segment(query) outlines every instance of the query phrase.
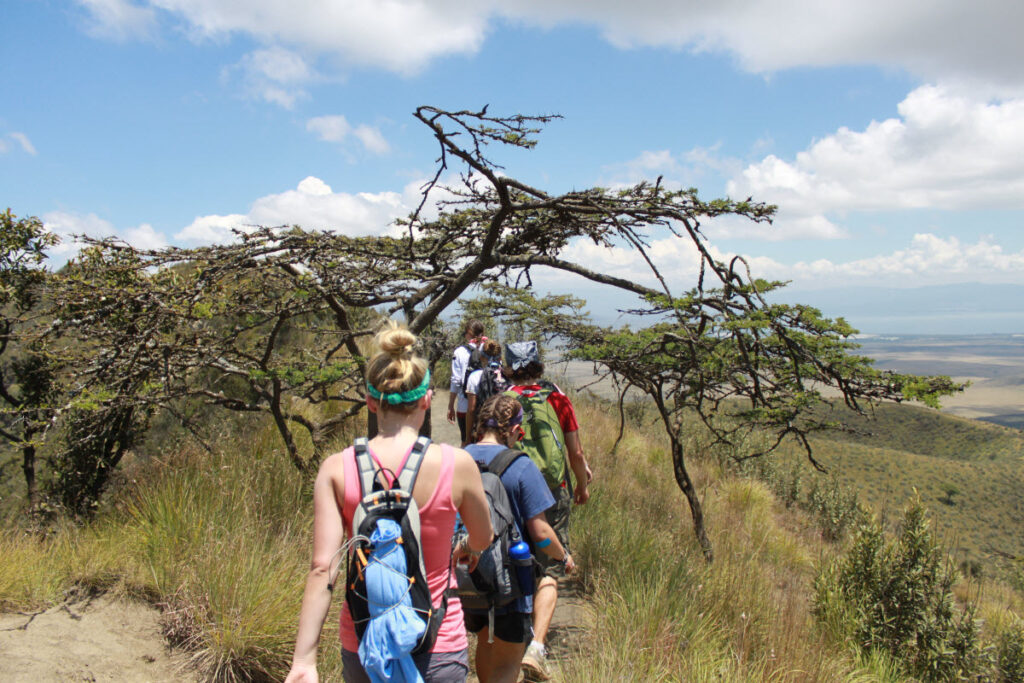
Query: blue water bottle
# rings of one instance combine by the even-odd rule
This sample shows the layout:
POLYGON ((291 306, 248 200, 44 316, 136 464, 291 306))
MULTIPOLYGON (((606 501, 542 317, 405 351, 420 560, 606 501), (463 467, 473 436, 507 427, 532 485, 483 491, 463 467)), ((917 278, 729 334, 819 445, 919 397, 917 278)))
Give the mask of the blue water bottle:
POLYGON ((516 568, 516 575, 521 589, 524 596, 531 596, 534 592, 533 558, 528 545, 525 541, 521 540, 509 548, 509 556, 516 568))

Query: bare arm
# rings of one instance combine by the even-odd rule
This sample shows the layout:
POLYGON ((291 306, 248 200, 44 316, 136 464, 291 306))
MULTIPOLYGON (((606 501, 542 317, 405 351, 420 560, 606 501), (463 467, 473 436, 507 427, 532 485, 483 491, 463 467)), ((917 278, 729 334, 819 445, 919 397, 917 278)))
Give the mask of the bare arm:
POLYGON ((466 444, 475 442, 475 436, 474 432, 475 426, 474 413, 477 402, 477 397, 475 393, 467 393, 466 434, 466 444))
POLYGON ((540 550, 553 559, 560 561, 564 559, 566 563, 565 567, 568 572, 574 571, 575 565, 573 559, 566 549, 562 546, 554 530, 547 521, 545 513, 541 512, 525 522, 529 535, 536 547, 545 540, 551 541, 540 550))
POLYGON ((291 670, 285 683, 315 683, 319 680, 316 669, 317 651, 321 631, 329 609, 332 595, 327 587, 332 559, 344 540, 344 531, 339 501, 336 497, 335 486, 330 473, 341 466, 336 460, 341 455, 336 455, 325 460, 321 467, 314 485, 314 525, 313 556, 304 591, 291 670))
POLYGON ((451 365, 451 376, 449 390, 449 398, 447 416, 448 422, 455 422, 456 418, 456 402, 459 395, 463 388, 462 384, 464 377, 465 370, 469 361, 469 354, 464 347, 460 346, 454 350, 451 365))
POLYGON ((566 445, 570 468, 573 473, 576 482, 574 494, 574 502, 578 505, 585 504, 589 499, 589 483, 594 477, 584 454, 578 431, 565 432, 566 445))

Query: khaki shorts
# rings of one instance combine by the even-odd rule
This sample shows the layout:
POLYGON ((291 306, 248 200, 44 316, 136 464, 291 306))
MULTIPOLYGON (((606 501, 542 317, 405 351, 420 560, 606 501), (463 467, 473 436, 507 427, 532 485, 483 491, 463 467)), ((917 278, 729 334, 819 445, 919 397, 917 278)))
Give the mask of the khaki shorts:
MULTIPOLYGON (((563 486, 552 492, 556 500, 555 504, 546 511, 546 519, 554 530, 559 541, 568 553, 569 545, 569 524, 570 514, 573 502, 571 493, 568 486, 563 486)), ((540 565, 541 575, 556 578, 564 575, 564 564, 556 561, 543 552, 538 552, 536 559, 540 565)))

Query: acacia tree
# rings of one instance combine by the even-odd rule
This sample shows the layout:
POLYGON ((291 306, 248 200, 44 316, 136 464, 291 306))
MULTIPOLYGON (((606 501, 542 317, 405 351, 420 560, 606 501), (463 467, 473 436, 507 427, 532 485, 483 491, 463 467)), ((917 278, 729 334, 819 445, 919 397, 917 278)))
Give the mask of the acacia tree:
MULTIPOLYGON (((642 330, 609 331, 565 322, 560 332, 570 337, 579 356, 597 361, 654 397, 672 442, 675 477, 690 503, 699 539, 710 557, 699 500, 687 475, 680 437, 681 410, 694 406, 709 415, 731 398, 744 397, 750 408, 738 417, 801 438, 814 426, 797 421, 820 397, 818 384, 835 386, 847 401, 932 396, 952 387, 939 382, 874 374, 867 360, 849 354, 846 325, 823 320, 809 308, 769 305, 761 295, 772 286, 754 280, 738 260, 726 265, 713 258, 700 222, 727 215, 768 223, 775 207, 748 200, 701 200, 695 190, 669 189, 656 180, 620 189, 592 188, 555 195, 510 177, 489 155, 496 145, 530 149, 548 116, 493 116, 487 111, 450 111, 421 106, 413 115, 433 134, 439 149, 436 173, 424 186, 422 204, 401 224, 403 236, 357 238, 285 227, 256 229, 231 244, 194 249, 137 250, 112 240, 96 242, 80 266, 84 278, 66 294, 83 312, 77 325, 104 346, 94 377, 126 363, 159 370, 160 381, 146 386, 156 401, 191 395, 231 409, 269 411, 295 465, 311 472, 320 454, 304 460, 291 438, 290 427, 301 424, 318 444, 328 422, 352 415, 361 408, 363 360, 359 340, 372 333, 374 316, 357 313, 370 309, 389 316, 400 314, 417 335, 433 330, 441 314, 476 284, 503 283, 528 289, 535 268, 548 267, 635 294, 656 323, 642 330), (571 256, 570 243, 581 238, 601 246, 633 249, 650 268, 652 286, 604 273, 571 256), (701 268, 696 288, 686 295, 675 293, 649 253, 654 240, 669 237, 691 244, 701 268), (346 406, 339 414, 318 422, 302 415, 296 404, 315 401, 346 406), (104 283, 109 263, 125 269, 132 288, 120 293, 104 283), (300 324, 307 337, 300 354, 286 354, 283 338, 300 324), (249 389, 243 397, 215 387, 238 381, 249 389)), ((708 423, 722 439, 734 428, 708 423)))
POLYGON ((437 174, 423 188, 423 204, 403 224, 406 236, 357 238, 293 228, 259 228, 233 243, 195 249, 138 250, 115 240, 93 241, 60 294, 63 305, 76 312, 71 323, 80 335, 99 345, 82 377, 84 384, 105 384, 102 378, 145 370, 155 379, 145 384, 145 399, 165 404, 183 396, 194 396, 230 409, 271 413, 295 466, 310 472, 319 456, 303 459, 290 432, 295 424, 308 430, 316 447, 333 425, 361 409, 363 360, 358 340, 373 333, 373 316, 357 313, 368 309, 404 316, 413 332, 423 334, 474 284, 498 281, 530 282, 531 267, 555 267, 607 284, 623 286, 626 282, 562 257, 570 241, 581 236, 603 246, 624 243, 645 253, 646 240, 655 233, 682 236, 672 225, 682 217, 736 214, 766 221, 770 208, 749 202, 701 202, 694 191, 669 190, 656 183, 642 183, 624 190, 591 189, 554 196, 504 175, 485 154, 490 144, 532 148, 538 127, 553 117, 491 116, 486 110, 451 112, 423 106, 414 115, 429 128, 439 145, 437 174), (307 346, 301 356, 283 355, 281 336, 298 320, 319 343, 307 346), (296 400, 337 403, 348 407, 325 421, 313 421, 296 408, 296 400), (233 380, 248 386, 245 396, 214 388, 233 380), (443 194, 438 217, 427 218, 428 199, 443 194), (441 178, 460 170, 461 184, 442 186, 441 178))
POLYGON ((0 437, 17 448, 22 456, 22 468, 29 504, 34 508, 38 501, 38 488, 36 480, 36 455, 40 435, 44 432, 51 417, 56 365, 46 350, 46 322, 41 306, 43 287, 48 275, 43 265, 46 258, 46 249, 58 241, 55 235, 46 231, 41 221, 37 217, 17 218, 9 208, 0 214, 0 412, 0 437))
POLYGON ((620 420, 626 390, 633 386, 650 397, 668 436, 674 476, 689 503, 695 533, 707 560, 713 559, 713 547, 706 533, 702 503, 687 469, 687 431, 691 415, 696 415, 715 443, 726 445, 736 461, 766 456, 778 448, 787 437, 798 440, 815 469, 826 471, 814 457, 808 435, 818 431, 845 427, 829 413, 835 399, 861 414, 878 401, 918 400, 935 407, 938 398, 963 388, 946 377, 922 377, 877 370, 869 358, 855 355, 854 330, 842 320, 824 319, 818 310, 802 305, 768 304, 762 296, 782 284, 735 277, 735 260, 725 287, 712 290, 695 289, 678 298, 650 291, 646 296, 647 306, 633 312, 657 321, 641 329, 613 329, 573 322, 559 328, 574 358, 592 361, 618 381, 620 420), (746 437, 754 432, 769 437, 766 446, 752 447, 746 437))

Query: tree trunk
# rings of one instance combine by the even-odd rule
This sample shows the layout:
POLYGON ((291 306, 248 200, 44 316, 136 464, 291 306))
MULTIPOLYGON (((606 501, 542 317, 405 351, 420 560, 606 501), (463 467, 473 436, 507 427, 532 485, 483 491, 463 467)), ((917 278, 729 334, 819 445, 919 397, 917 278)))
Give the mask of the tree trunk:
MULTIPOLYGON (((22 447, 23 461, 22 467, 26 485, 27 499, 31 510, 34 509, 38 503, 38 495, 35 466, 36 456, 36 450, 34 445, 27 443, 22 447)), ((31 435, 26 438, 30 439, 31 435)))
POLYGON ((302 459, 299 453, 292 434, 280 405, 280 387, 275 380, 274 392, 271 400, 269 401, 270 409, 276 425, 285 444, 289 457, 298 471, 304 474, 308 473, 308 465, 302 459))
POLYGON ((694 527, 694 531, 706 561, 710 564, 713 560, 713 549, 705 528, 703 511, 701 502, 685 466, 683 448, 682 443, 673 437, 671 441, 674 473, 677 484, 688 500, 694 527))

